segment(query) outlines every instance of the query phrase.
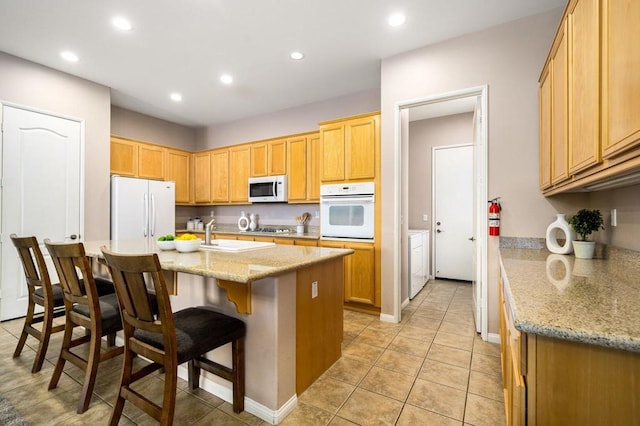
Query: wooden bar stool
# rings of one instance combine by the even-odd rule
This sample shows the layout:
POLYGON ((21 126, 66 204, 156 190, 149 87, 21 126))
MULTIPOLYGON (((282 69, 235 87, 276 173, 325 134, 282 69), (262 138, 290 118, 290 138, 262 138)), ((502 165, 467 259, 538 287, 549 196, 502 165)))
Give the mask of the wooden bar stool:
POLYGON ((24 325, 16 348, 13 355, 14 359, 20 355, 29 334, 39 340, 38 347, 31 372, 35 373, 41 370, 46 354, 51 334, 59 332, 64 330, 64 323, 53 327, 53 319, 65 315, 63 293, 59 284, 52 284, 39 244, 35 236, 19 237, 14 233, 9 236, 17 250, 22 263, 28 289, 28 305, 24 325), (35 314, 36 306, 40 306, 44 309, 42 313, 35 314), (37 329, 33 325, 42 322, 41 329, 37 329))
POLYGON ((52 243, 46 238, 45 244, 51 256, 59 278, 63 293, 66 316, 65 329, 61 350, 48 389, 56 388, 67 360, 85 372, 83 386, 77 409, 78 414, 85 412, 89 405, 96 380, 98 364, 123 353, 124 347, 114 346, 116 332, 122 329, 122 325, 116 293, 100 296, 89 261, 85 254, 83 243, 52 243), (88 357, 84 358, 70 349, 86 343, 90 345, 88 357), (90 333, 74 339, 72 330, 80 325, 90 333), (108 336, 109 350, 101 351, 102 336, 108 336))
POLYGON ((164 425, 172 424, 175 410, 177 377, 177 366, 188 361, 188 373, 189 389, 199 388, 199 372, 203 369, 233 382, 233 410, 238 413, 244 410, 244 338, 246 333, 245 324, 240 320, 214 311, 206 307, 188 308, 172 313, 169 296, 157 254, 135 255, 116 254, 102 247, 102 251, 109 267, 120 303, 125 341, 124 367, 122 372, 121 383, 110 421, 110 425, 116 425, 121 417, 125 401, 129 401, 164 425), (165 369, 165 381, 162 406, 157 405, 135 390, 130 385, 160 368, 165 369), (204 358, 206 353, 228 343, 232 343, 232 369, 204 358), (133 360, 136 353, 154 362, 138 370, 133 371, 133 360), (150 284, 157 298, 158 312, 155 316, 144 273, 150 277, 150 284))

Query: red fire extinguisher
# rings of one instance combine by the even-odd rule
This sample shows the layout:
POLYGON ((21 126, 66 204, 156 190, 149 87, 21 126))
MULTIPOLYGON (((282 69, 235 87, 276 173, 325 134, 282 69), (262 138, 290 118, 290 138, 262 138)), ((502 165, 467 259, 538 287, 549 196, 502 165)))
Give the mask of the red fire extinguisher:
POLYGON ((490 203, 488 211, 488 215, 489 233, 490 236, 500 236, 500 215, 501 207, 498 201, 499 197, 497 197, 488 201, 490 203))

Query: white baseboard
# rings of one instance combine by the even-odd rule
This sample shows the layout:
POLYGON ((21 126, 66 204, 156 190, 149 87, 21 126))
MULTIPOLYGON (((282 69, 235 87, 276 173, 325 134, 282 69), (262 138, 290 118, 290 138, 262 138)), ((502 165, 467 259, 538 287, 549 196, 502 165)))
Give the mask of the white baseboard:
POLYGON ((496 333, 489 333, 487 337, 488 342, 500 344, 500 335, 496 333))
MULTIPOLYGON (((244 405, 245 411, 255 416, 272 425, 278 425, 297 405, 297 395, 294 394, 285 404, 275 411, 245 396, 244 405)), ((215 382, 201 375, 200 378, 200 388, 218 397, 231 404, 233 400, 232 389, 215 382)), ((184 380, 188 380, 188 373, 187 368, 183 366, 178 366, 178 376, 184 380)))
POLYGON ((410 303, 410 299, 408 298, 406 298, 402 303, 401 305, 401 309, 403 309, 410 303))
POLYGON ((396 323, 396 322, 393 315, 385 314, 380 314, 380 318, 379 316, 380 321, 392 323, 396 323))

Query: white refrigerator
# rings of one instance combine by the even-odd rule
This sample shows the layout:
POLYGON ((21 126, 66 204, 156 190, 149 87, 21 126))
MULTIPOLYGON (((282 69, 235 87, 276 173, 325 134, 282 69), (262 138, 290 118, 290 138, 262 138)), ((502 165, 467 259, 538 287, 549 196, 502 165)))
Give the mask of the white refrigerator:
POLYGON ((141 179, 118 176, 111 176, 111 225, 110 236, 111 240, 117 240, 143 238, 154 240, 163 235, 175 233, 175 182, 171 182, 141 179))

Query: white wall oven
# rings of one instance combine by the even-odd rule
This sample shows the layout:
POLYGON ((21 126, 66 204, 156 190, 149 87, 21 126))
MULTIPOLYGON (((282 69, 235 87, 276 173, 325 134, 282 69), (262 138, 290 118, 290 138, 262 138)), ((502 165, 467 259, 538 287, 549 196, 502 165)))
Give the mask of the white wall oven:
POLYGON ((348 239, 352 240, 373 241, 375 228, 374 224, 375 214, 375 182, 362 182, 357 183, 322 185, 320 201, 321 217, 321 239, 340 240, 348 239))

